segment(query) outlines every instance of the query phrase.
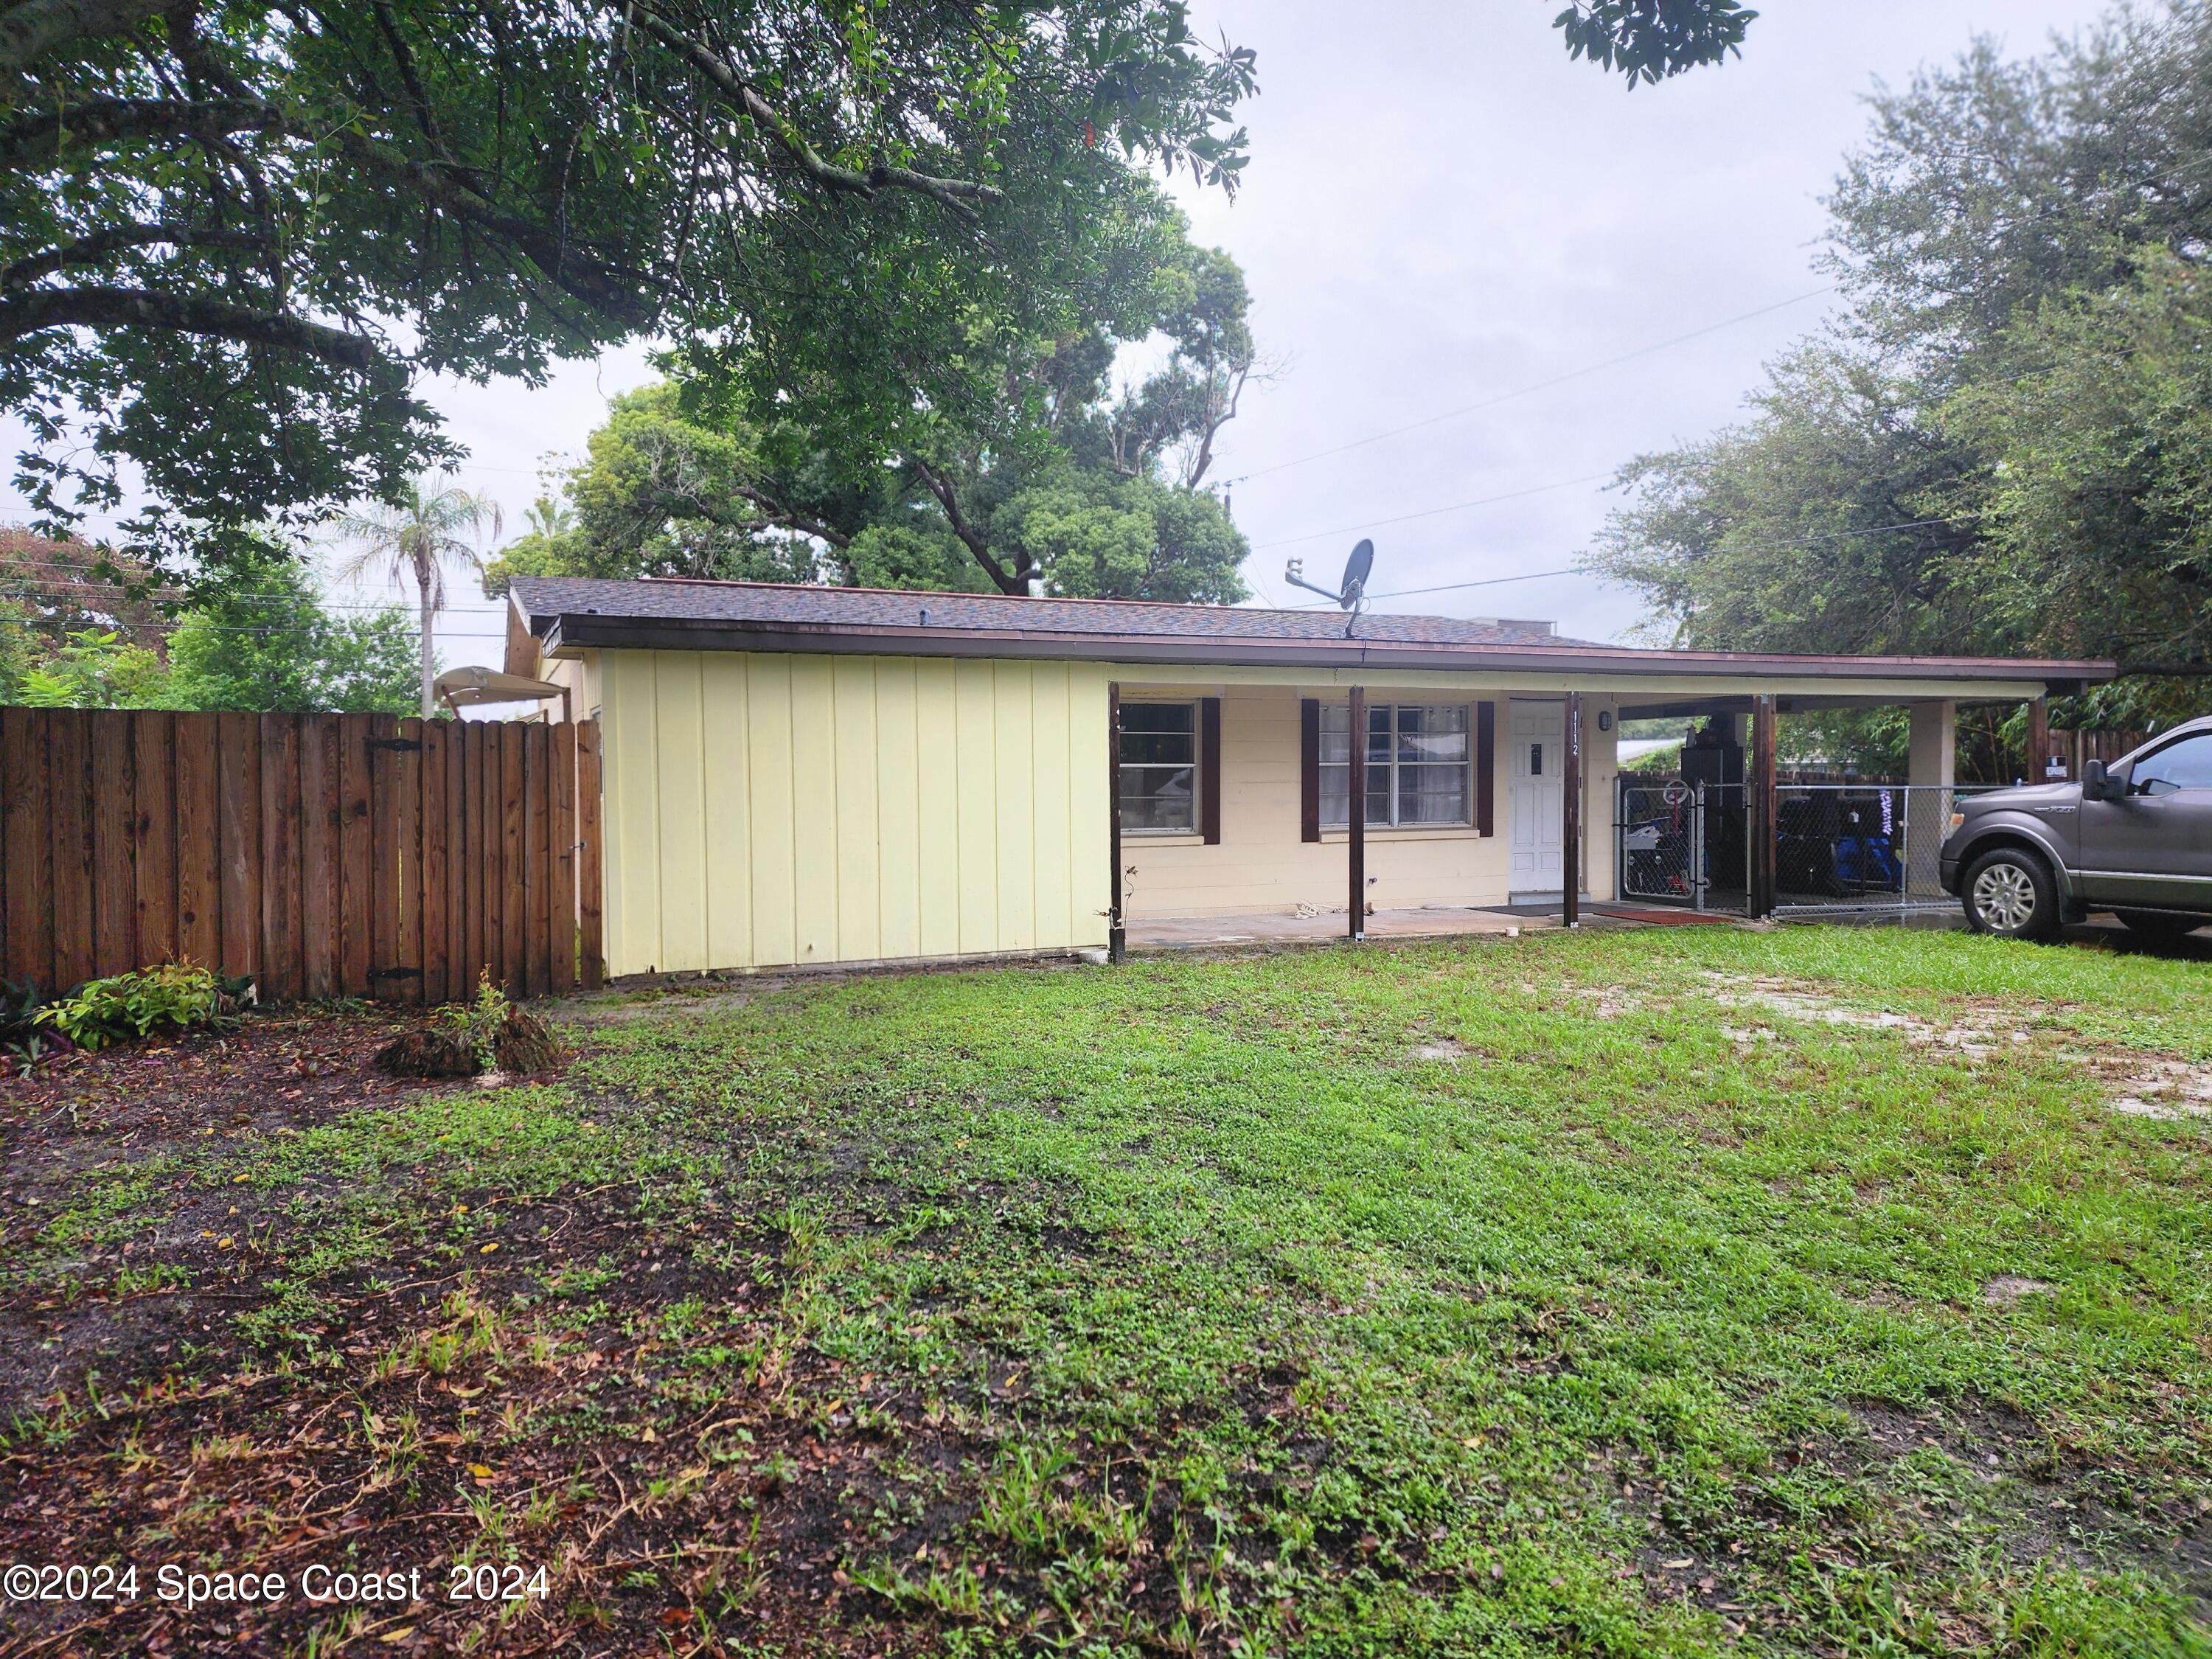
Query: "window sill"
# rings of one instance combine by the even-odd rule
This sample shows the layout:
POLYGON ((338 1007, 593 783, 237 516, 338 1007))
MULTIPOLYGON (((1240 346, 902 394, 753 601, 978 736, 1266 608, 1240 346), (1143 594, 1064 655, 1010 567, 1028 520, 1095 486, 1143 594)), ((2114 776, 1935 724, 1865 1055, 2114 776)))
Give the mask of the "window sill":
POLYGON ((1200 832, 1194 830, 1125 829, 1121 831, 1124 842, 1142 842, 1149 843, 1185 843, 1203 844, 1204 838, 1200 832))
MULTIPOLYGON (((1370 827, 1364 832, 1367 841, 1385 840, 1397 842, 1424 841, 1478 841, 1488 838, 1473 826, 1432 826, 1370 827)), ((1329 829, 1322 831, 1322 844, 1345 844, 1350 840, 1349 830, 1329 829)))

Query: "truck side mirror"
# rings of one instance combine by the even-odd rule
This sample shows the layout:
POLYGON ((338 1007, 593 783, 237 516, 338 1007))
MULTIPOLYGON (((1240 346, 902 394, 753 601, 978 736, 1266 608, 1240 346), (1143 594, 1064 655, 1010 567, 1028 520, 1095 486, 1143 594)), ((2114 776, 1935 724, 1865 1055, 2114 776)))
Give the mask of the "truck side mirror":
POLYGON ((2084 765, 2082 772, 2082 791, 2085 800, 2110 801, 2120 799, 2124 793, 2124 787, 2112 779, 2105 763, 2100 759, 2091 759, 2084 765))

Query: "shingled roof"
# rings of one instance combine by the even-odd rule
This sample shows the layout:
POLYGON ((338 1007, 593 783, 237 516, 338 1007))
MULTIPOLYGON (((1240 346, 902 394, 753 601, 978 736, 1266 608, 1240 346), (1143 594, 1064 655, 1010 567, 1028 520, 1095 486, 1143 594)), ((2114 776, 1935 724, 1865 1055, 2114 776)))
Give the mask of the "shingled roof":
POLYGON ((1406 643, 1486 645, 1559 643, 1551 623, 1369 614, 1351 625, 1344 613, 1329 609, 1281 610, 1159 602, 1050 598, 1036 599, 953 592, 659 579, 633 580, 517 576, 513 590, 529 617, 585 615, 645 620, 840 628, 930 628, 975 634, 1146 636, 1162 639, 1263 640, 1340 642, 1347 637, 1406 643))
POLYGON ((510 590, 515 620, 548 652, 567 648, 707 649, 1010 658, 1188 665, 1269 664, 1323 669, 1374 667, 1660 674, 1888 678, 1948 678, 2014 683, 2109 679, 2112 664, 1964 658, 1795 656, 1630 648, 1558 636, 1550 623, 1289 610, 1115 600, 1050 599, 722 581, 515 576, 510 590))

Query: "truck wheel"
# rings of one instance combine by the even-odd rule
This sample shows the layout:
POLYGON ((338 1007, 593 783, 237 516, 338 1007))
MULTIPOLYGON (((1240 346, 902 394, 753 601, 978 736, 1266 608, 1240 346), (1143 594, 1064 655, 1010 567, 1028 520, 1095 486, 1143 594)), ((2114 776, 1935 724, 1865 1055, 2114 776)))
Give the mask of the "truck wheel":
POLYGON ((2130 909, 2115 911, 2115 915, 2130 933, 2147 941, 2168 942, 2181 939, 2207 924, 2207 917, 2169 913, 2130 909))
POLYGON ((1977 858, 1969 867, 1960 890, 1969 924, 1974 931, 2000 937, 2041 941, 2055 937, 2062 919, 2056 881, 2047 863, 2038 854, 2019 848, 1998 848, 1977 858))

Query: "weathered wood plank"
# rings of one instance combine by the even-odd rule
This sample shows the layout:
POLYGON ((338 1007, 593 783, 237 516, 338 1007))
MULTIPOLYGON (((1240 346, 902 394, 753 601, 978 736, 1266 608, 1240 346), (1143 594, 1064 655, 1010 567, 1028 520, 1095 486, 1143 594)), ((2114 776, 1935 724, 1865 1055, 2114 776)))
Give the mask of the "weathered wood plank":
POLYGON ((94 892, 88 710, 58 709, 50 712, 49 773, 49 824, 54 939, 54 989, 63 991, 98 973, 94 955, 94 892))
POLYGON ((421 847, 422 998, 427 1004, 449 1000, 448 911, 449 904, 447 800, 448 721, 436 720, 422 723, 420 843, 421 847))
POLYGON ((586 720, 577 726, 578 773, 579 946, 582 979, 586 988, 596 989, 605 982, 603 939, 603 886, 600 725, 597 720, 586 720))
POLYGON ((337 752, 339 902, 339 980, 342 994, 358 997, 371 994, 374 866, 371 848, 374 830, 371 794, 373 775, 370 721, 365 717, 349 717, 341 723, 337 752))
POLYGON ((469 770, 468 725, 456 720, 447 745, 448 890, 451 937, 448 975, 449 997, 459 1000, 474 989, 476 967, 470 955, 469 908, 474 875, 468 862, 469 824, 474 812, 469 792, 473 775, 469 770))
POLYGON ((552 921, 552 796, 550 731, 542 721, 520 727, 525 746, 526 868, 528 994, 544 996, 551 990, 552 921))
POLYGON ((392 994, 398 1000, 418 1003, 423 1000, 423 873, 422 834, 422 720, 418 718, 400 720, 397 735, 394 800, 398 887, 398 927, 395 942, 396 968, 404 970, 392 979, 392 994))
POLYGON ((301 720, 299 735, 300 848, 303 994, 312 999, 337 995, 341 945, 337 735, 342 716, 310 714, 301 720))
POLYGON ((134 871, 137 949, 141 963, 148 964, 176 960, 181 953, 178 901, 175 715, 163 711, 139 711, 130 715, 133 768, 133 802, 131 824, 134 871))
POLYGON ((12 708, 0 712, 0 841, 5 841, 6 950, 1 974, 18 985, 34 985, 43 992, 55 988, 48 749, 52 726, 46 711, 12 708))
POLYGON ((370 759, 370 994, 388 999, 400 995, 402 986, 390 970, 398 964, 400 884, 398 805, 398 773, 393 745, 398 735, 398 721, 392 715, 372 715, 368 739, 370 759))
POLYGON ((504 839, 500 832, 500 781, 505 760, 500 750, 507 728, 496 720, 477 723, 477 768, 476 774, 476 813, 480 847, 477 850, 477 905, 483 908, 483 959, 477 964, 477 973, 489 973, 495 984, 507 984, 507 931, 502 925, 502 901, 507 894, 507 879, 501 862, 504 839))
POLYGON ((453 742, 459 765, 452 809, 458 816, 453 864, 458 887, 456 914, 457 956, 454 971, 456 999, 472 994, 483 964, 481 900, 481 734, 477 723, 457 720, 453 742))
POLYGON ((512 994, 527 995, 527 928, 526 799, 523 786, 523 727, 507 724, 501 732, 501 811, 502 896, 501 908, 501 978, 512 994))
POLYGON ((136 810, 131 781, 132 757, 127 728, 128 714, 101 711, 87 711, 92 779, 91 833, 93 849, 93 973, 102 975, 127 972, 140 965, 136 940, 136 898, 132 852, 132 822, 136 810))
POLYGON ((218 716, 218 764, 217 796, 222 932, 222 971, 231 975, 259 976, 263 969, 260 876, 259 726, 253 714, 225 712, 218 716))
POLYGON ((300 997, 302 975, 300 842, 301 786, 299 716, 282 714, 259 714, 260 735, 262 994, 264 1000, 289 1001, 300 997))
POLYGON ((575 798, 576 738, 574 725, 565 721, 552 726, 549 744, 550 761, 549 832, 551 870, 549 922, 550 991, 556 995, 572 993, 576 984, 577 924, 575 798))
POLYGON ((220 750, 218 717, 212 713, 179 713, 173 717, 177 929, 179 957, 211 968, 222 967, 221 819, 218 805, 220 750))

